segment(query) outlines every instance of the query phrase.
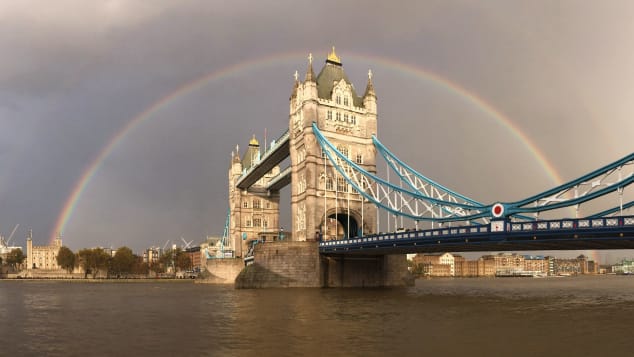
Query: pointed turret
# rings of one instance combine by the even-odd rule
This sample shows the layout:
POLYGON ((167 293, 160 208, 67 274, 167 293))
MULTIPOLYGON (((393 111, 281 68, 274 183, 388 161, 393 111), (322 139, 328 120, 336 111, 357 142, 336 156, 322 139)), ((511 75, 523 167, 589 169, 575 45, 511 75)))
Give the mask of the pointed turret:
POLYGON ((298 71, 296 70, 294 74, 294 82, 292 91, 291 98, 295 98, 297 95, 297 90, 299 87, 300 83, 298 79, 298 71))
POLYGON ((304 82, 314 82, 315 74, 313 70, 312 63, 313 58, 312 53, 309 53, 308 59, 309 61, 307 71, 305 77, 304 82))
POLYGON ((248 169, 257 163, 260 159, 260 146, 258 141, 254 134, 249 143, 248 148, 242 159, 242 165, 244 169, 248 169))
POLYGON ((365 92, 363 98, 363 102, 364 106, 368 111, 368 112, 376 114, 376 95, 373 84, 372 79, 373 75, 371 69, 368 72, 368 80, 365 92))
POLYGON ((308 60, 309 60, 308 67, 303 85, 302 98, 307 99, 317 99, 317 90, 316 77, 312 67, 313 58, 312 53, 309 53, 308 60))
POLYGON ((373 84, 372 79, 372 77, 373 75, 371 70, 369 70, 368 73, 368 80, 366 88, 364 95, 364 98, 370 96, 376 97, 376 95, 373 84))

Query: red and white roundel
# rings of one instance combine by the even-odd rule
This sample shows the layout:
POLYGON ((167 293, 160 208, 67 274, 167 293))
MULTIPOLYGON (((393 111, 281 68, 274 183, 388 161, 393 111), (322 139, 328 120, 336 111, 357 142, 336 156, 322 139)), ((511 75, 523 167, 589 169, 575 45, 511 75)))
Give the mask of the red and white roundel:
POLYGON ((504 213, 504 207, 501 203, 497 203, 493 205, 491 211, 492 211, 492 215, 497 218, 502 217, 504 213))

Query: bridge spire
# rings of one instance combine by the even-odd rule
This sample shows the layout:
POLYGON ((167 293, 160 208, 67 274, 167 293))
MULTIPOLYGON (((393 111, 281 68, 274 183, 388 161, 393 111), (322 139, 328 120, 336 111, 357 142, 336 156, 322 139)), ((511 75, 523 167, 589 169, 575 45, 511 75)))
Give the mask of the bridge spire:
POLYGON ((314 82, 315 78, 315 74, 313 70, 312 63, 313 58, 312 53, 309 53, 308 60, 309 60, 308 67, 305 78, 305 81, 303 82, 314 82))
POLYGON ((297 91, 299 87, 300 83, 298 77, 299 79, 298 71, 296 70, 293 76, 294 78, 294 82, 292 91, 291 96, 291 101, 295 98, 297 97, 297 91))
POLYGON ((341 66, 342 65, 340 57, 335 53, 335 48, 336 47, 332 46, 332 50, 330 54, 328 55, 327 60, 326 62, 341 66))
POLYGON ((373 84, 372 80, 373 74, 371 68, 368 72, 368 80, 365 92, 364 97, 372 96, 376 97, 376 95, 373 84))

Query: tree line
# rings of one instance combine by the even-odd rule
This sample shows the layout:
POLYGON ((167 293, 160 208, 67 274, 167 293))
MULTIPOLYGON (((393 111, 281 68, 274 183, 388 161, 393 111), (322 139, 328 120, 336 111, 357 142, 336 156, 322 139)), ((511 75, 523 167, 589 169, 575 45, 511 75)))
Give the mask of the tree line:
POLYGON ((62 246, 59 251, 57 257, 57 262, 60 267, 66 270, 70 273, 77 267, 81 267, 86 277, 91 274, 94 279, 101 273, 105 273, 107 277, 147 276, 152 272, 159 274, 164 273, 171 267, 173 271, 191 269, 192 264, 190 256, 180 248, 172 249, 165 251, 161 256, 158 261, 151 264, 143 261, 143 257, 134 254, 130 248, 126 247, 118 248, 112 257, 103 248, 81 249, 75 254, 68 247, 62 246))
MULTIPOLYGON (((151 272, 158 274, 164 273, 170 269, 174 271, 181 270, 188 270, 192 268, 192 262, 190 256, 180 248, 166 250, 161 256, 158 261, 151 264, 143 261, 143 257, 134 254, 131 249, 125 246, 117 249, 114 255, 110 255, 102 248, 81 249, 76 253, 66 246, 61 246, 56 259, 58 265, 69 273, 73 272, 76 267, 82 267, 86 278, 90 275, 94 278, 103 273, 108 277, 148 276, 151 272)), ((21 249, 17 248, 8 253, 4 261, 0 256, 0 265, 6 265, 17 271, 26 259, 21 249)))
POLYGON ((23 253, 22 249, 18 248, 14 248, 7 254, 4 261, 0 256, 0 265, 5 265, 10 267, 14 270, 18 270, 26 258, 26 257, 23 253))

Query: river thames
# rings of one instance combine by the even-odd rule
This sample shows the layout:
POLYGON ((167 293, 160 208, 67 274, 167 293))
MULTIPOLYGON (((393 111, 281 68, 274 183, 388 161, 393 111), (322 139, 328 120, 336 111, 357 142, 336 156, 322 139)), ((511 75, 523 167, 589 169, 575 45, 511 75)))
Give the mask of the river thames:
POLYGON ((577 277, 532 279, 528 278, 452 279, 417 280, 414 287, 393 289, 282 289, 236 290, 231 286, 196 284, 187 282, 89 283, 54 281, 0 281, 0 356, 267 356, 326 355, 349 356, 418 355, 514 356, 555 355, 593 356, 600 355, 630 355, 632 351, 632 322, 634 318, 634 276, 587 276, 577 277))

